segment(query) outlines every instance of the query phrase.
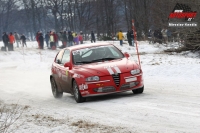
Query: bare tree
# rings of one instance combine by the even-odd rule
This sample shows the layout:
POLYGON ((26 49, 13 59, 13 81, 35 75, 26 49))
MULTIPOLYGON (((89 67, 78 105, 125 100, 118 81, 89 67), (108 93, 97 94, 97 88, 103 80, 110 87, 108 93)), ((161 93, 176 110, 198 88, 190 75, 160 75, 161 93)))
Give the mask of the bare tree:
POLYGON ((11 21, 12 17, 11 16, 13 15, 13 11, 18 9, 18 6, 16 4, 17 0, 6 0, 8 1, 1 0, 0 3, 1 7, 0 5, 0 9, 1 13, 0 12, 1 18, 1 23, 0 21, 1 25, 1 28, 5 31, 9 30, 9 29, 8 27, 12 25, 13 22, 11 21))

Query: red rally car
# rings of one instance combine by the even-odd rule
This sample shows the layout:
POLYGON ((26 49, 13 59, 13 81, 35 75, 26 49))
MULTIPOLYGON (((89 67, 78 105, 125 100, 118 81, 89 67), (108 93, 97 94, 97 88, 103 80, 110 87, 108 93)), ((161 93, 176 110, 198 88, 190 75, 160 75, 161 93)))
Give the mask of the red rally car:
POLYGON ((134 94, 135 93, 142 93, 144 89, 143 79, 142 75, 142 71, 139 65, 133 61, 129 60, 129 53, 122 53, 118 48, 111 44, 107 43, 96 43, 90 44, 78 45, 70 47, 65 48, 59 51, 55 58, 55 59, 52 65, 50 79, 51 84, 52 92, 55 98, 59 98, 63 96, 63 92, 70 93, 73 95, 77 103, 84 102, 86 99, 86 97, 102 95, 128 91, 132 90, 134 94))

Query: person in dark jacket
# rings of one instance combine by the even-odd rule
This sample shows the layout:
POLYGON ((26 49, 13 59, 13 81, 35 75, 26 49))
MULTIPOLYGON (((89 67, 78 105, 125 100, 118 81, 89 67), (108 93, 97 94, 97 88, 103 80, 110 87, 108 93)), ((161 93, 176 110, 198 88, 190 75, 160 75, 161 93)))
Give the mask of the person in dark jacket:
POLYGON ((157 29, 159 30, 155 30, 154 33, 154 43, 159 42, 157 43, 162 44, 162 35, 161 30, 157 29))
POLYGON ((6 48, 8 48, 9 38, 7 34, 5 33, 7 32, 3 32, 3 34, 2 39, 4 44, 5 50, 6 51, 7 51, 6 48))
POLYGON ((38 40, 39 40, 40 48, 40 49, 44 49, 44 38, 42 33, 40 33, 38 40))
POLYGON ((20 39, 22 43, 23 48, 24 46, 25 44, 27 48, 26 39, 26 38, 24 34, 22 34, 20 38, 20 39))
POLYGON ((71 32, 68 32, 68 36, 69 46, 73 46, 73 42, 74 38, 71 32))
POLYGON ((50 36, 48 31, 45 35, 45 39, 47 47, 48 49, 49 45, 50 36))
POLYGON ((135 47, 134 46, 134 32, 131 28, 130 32, 131 42, 131 46, 135 47))
POLYGON ((61 33, 62 42, 62 46, 59 48, 65 48, 67 45, 67 35, 66 31, 65 31, 61 33))
POLYGON ((127 37, 127 38, 129 45, 129 46, 133 46, 132 45, 131 32, 132 31, 127 31, 127 35, 126 33, 127 37))
POLYGON ((91 31, 91 43, 93 43, 94 42, 95 44, 95 37, 94 33, 95 32, 91 31))

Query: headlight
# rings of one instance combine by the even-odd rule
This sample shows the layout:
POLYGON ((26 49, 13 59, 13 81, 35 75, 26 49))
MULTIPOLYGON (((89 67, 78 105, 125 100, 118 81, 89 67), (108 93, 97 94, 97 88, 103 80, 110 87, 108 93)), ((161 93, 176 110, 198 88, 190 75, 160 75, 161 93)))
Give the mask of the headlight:
POLYGON ((139 74, 140 73, 140 69, 134 69, 136 70, 131 70, 131 72, 129 72, 133 75, 139 74))
POLYGON ((86 81, 99 81, 99 77, 97 76, 94 76, 86 78, 86 81))

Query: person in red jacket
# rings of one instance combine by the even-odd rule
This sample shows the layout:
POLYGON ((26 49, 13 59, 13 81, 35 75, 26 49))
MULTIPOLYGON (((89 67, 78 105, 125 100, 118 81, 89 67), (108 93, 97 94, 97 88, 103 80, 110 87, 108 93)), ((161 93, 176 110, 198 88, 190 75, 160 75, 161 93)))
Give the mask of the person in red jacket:
POLYGON ((53 32, 53 35, 56 48, 58 45, 58 37, 56 33, 57 32, 53 32))
POLYGON ((14 49, 13 45, 15 42, 15 38, 13 34, 11 33, 13 32, 10 32, 9 37, 9 45, 8 43, 9 47, 8 47, 10 51, 14 51, 14 49))
POLYGON ((38 44, 38 49, 40 49, 40 43, 39 39, 40 33, 39 30, 36 34, 36 40, 38 44))
POLYGON ((83 39, 82 30, 79 35, 79 38, 80 44, 83 44, 83 39))

